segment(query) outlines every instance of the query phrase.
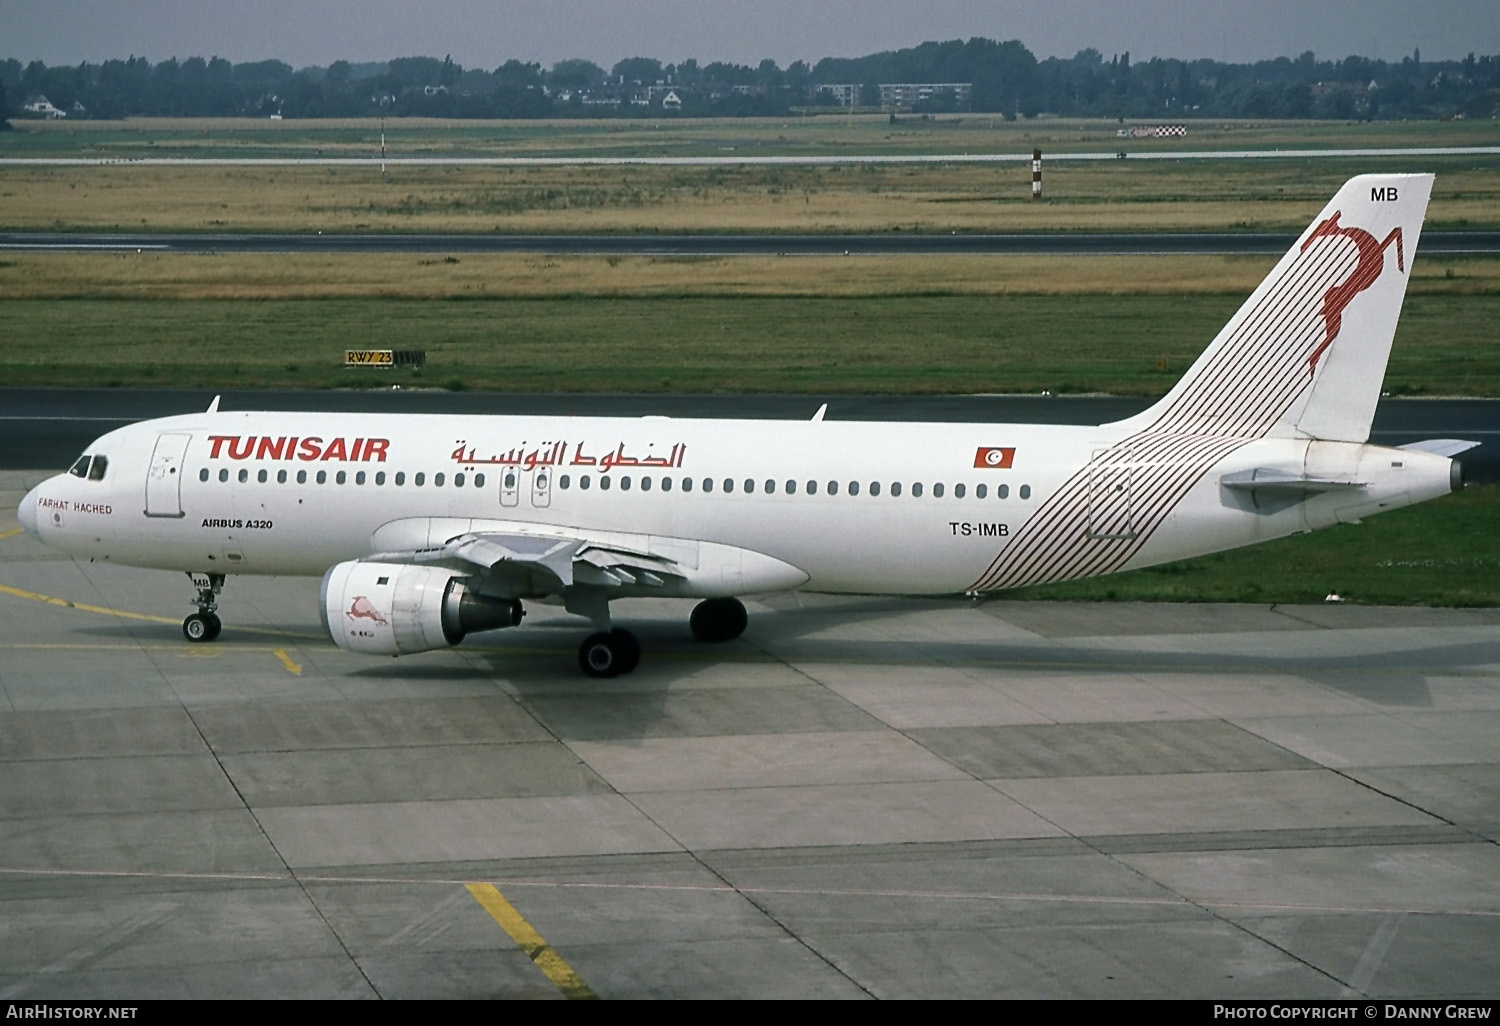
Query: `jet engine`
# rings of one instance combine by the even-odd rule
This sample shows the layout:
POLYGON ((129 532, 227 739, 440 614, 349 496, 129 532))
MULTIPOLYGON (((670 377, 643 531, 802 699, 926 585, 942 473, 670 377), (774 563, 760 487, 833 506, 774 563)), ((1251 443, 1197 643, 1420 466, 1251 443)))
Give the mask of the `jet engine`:
POLYGON ((320 611, 325 628, 339 647, 361 653, 391 655, 418 653, 458 644, 469 633, 519 625, 524 613, 519 600, 480 594, 477 580, 441 567, 391 563, 352 561, 337 564, 324 575, 320 590, 320 611))

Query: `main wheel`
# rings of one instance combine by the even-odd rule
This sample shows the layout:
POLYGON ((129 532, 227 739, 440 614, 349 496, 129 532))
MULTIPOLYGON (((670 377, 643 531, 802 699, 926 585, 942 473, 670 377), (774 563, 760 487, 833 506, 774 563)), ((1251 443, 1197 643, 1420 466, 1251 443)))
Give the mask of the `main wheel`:
POLYGON ((739 637, 748 626, 748 615, 742 603, 735 598, 718 598, 704 600, 695 607, 690 617, 690 630, 697 640, 707 642, 722 642, 739 637))
POLYGON ((618 673, 622 675, 631 673, 639 664, 641 657, 641 648, 638 638, 631 632, 627 630, 616 628, 609 633, 618 655, 620 662, 618 673))
POLYGON ((587 637, 580 646, 578 653, 579 666, 586 675, 596 678, 613 678, 621 672, 622 658, 616 642, 610 633, 598 632, 587 637))
POLYGON ((183 634, 188 641, 194 643, 204 643, 212 641, 218 636, 222 629, 222 624, 218 617, 211 613, 195 613, 184 619, 182 626, 183 634))

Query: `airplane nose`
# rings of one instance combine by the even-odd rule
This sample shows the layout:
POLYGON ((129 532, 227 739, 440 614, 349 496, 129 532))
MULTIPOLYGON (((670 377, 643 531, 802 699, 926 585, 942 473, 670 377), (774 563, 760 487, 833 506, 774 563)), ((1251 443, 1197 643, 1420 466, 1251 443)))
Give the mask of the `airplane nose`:
POLYGON ((19 522, 24 530, 34 535, 38 534, 38 500, 37 489, 32 489, 22 500, 18 508, 17 514, 19 522))

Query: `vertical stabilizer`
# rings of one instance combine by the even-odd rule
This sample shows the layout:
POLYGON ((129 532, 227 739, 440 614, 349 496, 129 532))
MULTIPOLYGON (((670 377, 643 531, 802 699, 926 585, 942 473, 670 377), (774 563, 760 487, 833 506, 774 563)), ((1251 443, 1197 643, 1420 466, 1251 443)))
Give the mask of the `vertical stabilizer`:
POLYGON ((1363 443, 1368 437, 1433 181, 1432 175, 1363 175, 1347 182, 1172 390, 1161 401, 1123 425, 1133 430, 1246 437, 1302 437, 1363 443))

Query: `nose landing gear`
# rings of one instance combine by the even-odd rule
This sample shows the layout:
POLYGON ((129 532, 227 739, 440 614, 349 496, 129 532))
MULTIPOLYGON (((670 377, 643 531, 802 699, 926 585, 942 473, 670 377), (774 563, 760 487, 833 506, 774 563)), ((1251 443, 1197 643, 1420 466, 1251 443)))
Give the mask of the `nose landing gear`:
POLYGON ((222 629, 222 622, 216 614, 217 603, 216 599, 225 582, 225 574, 209 574, 205 576, 189 573, 188 575, 199 591, 194 603, 200 610, 184 619, 182 626, 184 637, 191 643, 204 643, 216 640, 222 629))

